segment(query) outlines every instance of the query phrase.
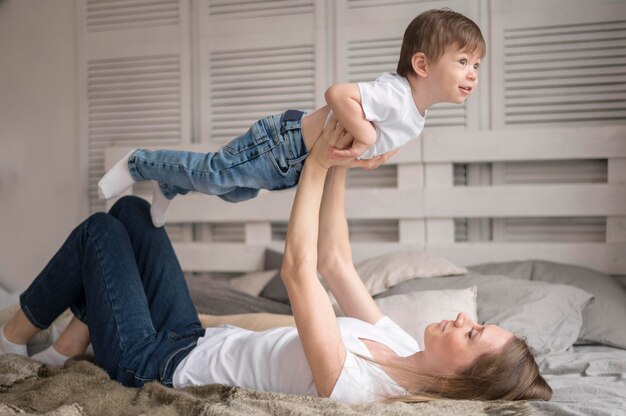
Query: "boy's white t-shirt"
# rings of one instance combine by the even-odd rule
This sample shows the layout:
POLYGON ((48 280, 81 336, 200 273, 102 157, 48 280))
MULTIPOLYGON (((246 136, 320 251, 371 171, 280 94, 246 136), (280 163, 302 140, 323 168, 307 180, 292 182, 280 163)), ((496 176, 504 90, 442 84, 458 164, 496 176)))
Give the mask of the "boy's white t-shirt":
POLYGON ((359 157, 359 159, 369 159, 399 147, 418 137, 424 127, 425 117, 420 114, 413 99, 410 86, 407 79, 395 73, 384 73, 372 82, 362 82, 358 83, 361 99, 361 106, 367 120, 373 122, 377 135, 376 142, 359 157))
MULTIPOLYGON (((217 383, 265 391, 310 395, 317 395, 311 371, 308 365, 296 328, 278 328, 260 332, 256 332, 228 325, 207 329, 204 336, 198 340, 198 344, 177 367, 173 376, 173 385, 177 388, 194 385, 217 383)), ((383 317, 374 325, 352 318, 336 318, 347 351, 344 365, 330 398, 352 404, 372 402, 405 394, 405 390, 397 384, 377 365, 356 355, 373 358, 366 346, 360 339, 368 339, 382 343, 401 356, 408 356, 420 350, 416 341, 388 317, 383 317)))

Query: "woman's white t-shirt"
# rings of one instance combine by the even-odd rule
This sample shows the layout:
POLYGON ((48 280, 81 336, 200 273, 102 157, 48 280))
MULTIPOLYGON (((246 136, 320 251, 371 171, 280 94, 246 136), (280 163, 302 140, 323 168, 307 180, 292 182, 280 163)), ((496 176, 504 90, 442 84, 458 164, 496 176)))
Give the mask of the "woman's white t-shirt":
MULTIPOLYGON (((204 336, 198 340, 198 344, 176 368, 173 378, 173 385, 177 388, 194 385, 217 383, 265 391, 310 395, 317 395, 311 371, 308 365, 296 328, 278 328, 260 332, 251 331, 228 325, 207 329, 204 336)), ((329 398, 352 404, 366 403, 406 394, 405 390, 397 384, 377 365, 356 355, 372 358, 368 349, 361 339, 367 339, 382 343, 401 356, 408 356, 420 350, 416 341, 388 317, 383 317, 374 325, 352 318, 336 318, 347 351, 342 371, 329 398)))
POLYGON ((426 118, 420 114, 415 104, 409 83, 407 79, 395 73, 384 73, 372 82, 362 82, 358 83, 361 99, 361 106, 364 112, 365 119, 373 123, 376 131, 376 142, 361 155, 358 159, 369 159, 404 145, 410 141, 417 138, 423 129, 426 118))

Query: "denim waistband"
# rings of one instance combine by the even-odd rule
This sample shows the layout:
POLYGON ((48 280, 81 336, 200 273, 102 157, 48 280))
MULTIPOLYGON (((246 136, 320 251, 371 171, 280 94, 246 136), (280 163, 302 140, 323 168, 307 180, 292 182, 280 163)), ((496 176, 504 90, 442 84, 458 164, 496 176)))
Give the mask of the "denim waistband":
POLYGON ((126 386, 139 387, 149 381, 157 381, 171 388, 173 384, 172 378, 175 371, 180 362, 189 354, 197 344, 198 339, 203 336, 206 331, 202 328, 198 328, 181 335, 171 331, 162 331, 151 337, 143 344, 134 346, 118 365, 116 374, 111 376, 126 386))
POLYGON ((162 384, 168 387, 173 387, 173 378, 175 371, 182 360, 195 348, 200 337, 204 336, 204 329, 201 332, 194 335, 183 337, 177 342, 178 345, 169 353, 163 362, 159 372, 159 379, 162 384))
POLYGON ((293 110, 291 109, 286 111, 282 114, 281 121, 281 122, 288 121, 297 121, 301 120, 301 119, 305 113, 299 110, 293 110))

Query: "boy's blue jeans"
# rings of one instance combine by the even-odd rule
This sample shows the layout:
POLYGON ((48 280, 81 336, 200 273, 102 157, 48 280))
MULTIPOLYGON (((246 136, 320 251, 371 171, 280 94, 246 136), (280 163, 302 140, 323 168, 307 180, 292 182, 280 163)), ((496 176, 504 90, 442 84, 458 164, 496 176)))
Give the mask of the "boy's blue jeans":
POLYGON ((217 152, 203 153, 164 150, 150 151, 139 149, 130 156, 128 164, 131 175, 136 180, 156 180, 166 198, 171 199, 178 194, 185 194, 190 191, 196 191, 217 196, 229 202, 238 202, 256 197, 261 189, 273 190, 289 188, 297 184, 308 152, 304 143, 301 130, 301 120, 303 113, 295 110, 289 110, 284 113, 264 118, 256 122, 246 133, 221 147, 217 152))
POLYGON ((148 203, 136 197, 123 197, 107 213, 95 213, 74 229, 63 245, 20 298, 21 309, 37 328, 46 329, 68 306, 76 316, 88 325, 96 363, 107 371, 110 377, 128 386, 141 386, 146 382, 155 380, 171 387, 174 369, 196 344, 198 338, 204 335, 181 269, 165 229, 152 227, 148 203))

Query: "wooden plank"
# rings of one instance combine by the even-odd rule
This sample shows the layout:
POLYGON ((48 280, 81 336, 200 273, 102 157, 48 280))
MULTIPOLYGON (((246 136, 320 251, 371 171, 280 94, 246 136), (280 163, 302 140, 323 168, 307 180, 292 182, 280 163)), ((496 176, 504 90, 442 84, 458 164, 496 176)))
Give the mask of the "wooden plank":
POLYGON ((242 243, 212 243, 190 242, 178 242, 173 244, 174 249, 184 271, 246 272, 258 270, 262 270, 264 262, 265 246, 261 245, 254 245, 242 243))
MULTIPOLYGON (((557 185, 536 185, 399 189, 351 189, 346 192, 346 215, 351 219, 441 219, 464 218, 505 217, 598 216, 624 216, 626 212, 626 183, 613 184, 557 185)), ((295 191, 263 192, 257 198, 237 204, 228 203, 218 198, 197 194, 192 194, 174 199, 168 213, 168 222, 213 222, 288 221, 295 191)))
POLYGON ((426 163, 441 162, 470 162, 493 161, 530 160, 612 158, 626 157, 626 130, 620 126, 607 126, 605 127, 514 129, 459 133, 443 130, 433 130, 424 133, 424 159, 426 163))
MULTIPOLYGON (((216 197, 197 194, 192 194, 176 198, 172 201, 168 215, 168 222, 207 222, 288 221, 295 193, 294 189, 285 191, 261 192, 258 197, 248 201, 233 204, 222 200, 216 197)), ((423 216, 421 207, 422 195, 418 190, 402 191, 395 189, 379 188, 381 189, 351 189, 346 192, 346 215, 352 219, 380 219, 419 218, 423 216)))
MULTIPOLYGON (((622 256, 626 249, 626 243, 459 243, 424 245, 417 243, 402 244, 398 243, 352 243, 353 256, 355 263, 387 253, 402 251, 426 251, 443 257, 460 266, 465 266, 487 262, 499 262, 538 259, 573 264, 592 268, 610 274, 626 274, 626 256, 622 256)), ((176 243, 174 246, 184 271, 252 272, 262 270, 265 248, 269 247, 279 251, 283 249, 283 242, 276 242, 266 246, 230 243, 176 243)))
POLYGON ((531 259, 537 259, 572 264, 591 268, 609 274, 626 274, 626 257, 622 254, 626 252, 626 243, 458 243, 453 245, 441 246, 434 245, 428 247, 427 251, 440 255, 459 265, 464 266, 488 262, 521 261, 531 259))
POLYGON ((527 217, 544 216, 600 216, 623 215, 626 210, 626 186, 622 184, 611 185, 605 184, 581 184, 577 185, 533 185, 439 188, 424 189, 424 215, 429 218, 527 217))
MULTIPOLYGON (((420 137, 404 146, 400 151, 386 162, 386 164, 408 164, 417 163, 421 161, 420 137)), ((218 150, 224 143, 214 143, 207 143, 189 144, 177 146, 175 145, 147 146, 143 148, 150 150, 160 150, 164 149, 196 152, 205 153, 218 150)), ((105 166, 107 170, 130 151, 136 148, 131 146, 122 146, 115 145, 105 149, 105 166)))
MULTIPOLYGON (((423 157, 419 139, 409 143, 387 162, 388 164, 447 163, 529 160, 561 160, 565 159, 626 158, 626 130, 618 126, 604 127, 511 129, 474 132, 461 132, 457 129, 433 129, 423 135, 424 146, 423 157)), ((105 167, 110 167, 133 147, 117 146, 107 148, 105 154, 105 167)), ((192 144, 180 146, 167 146, 167 149, 200 152, 216 151, 220 146, 220 142, 209 144, 192 144)), ((153 150, 165 147, 147 147, 153 150)))
MULTIPOLYGON (((616 216, 607 217, 606 230, 606 242, 626 242, 626 215, 616 216)), ((612 184, 622 184, 626 183, 626 158, 617 158, 608 160, 608 182, 612 184)))

